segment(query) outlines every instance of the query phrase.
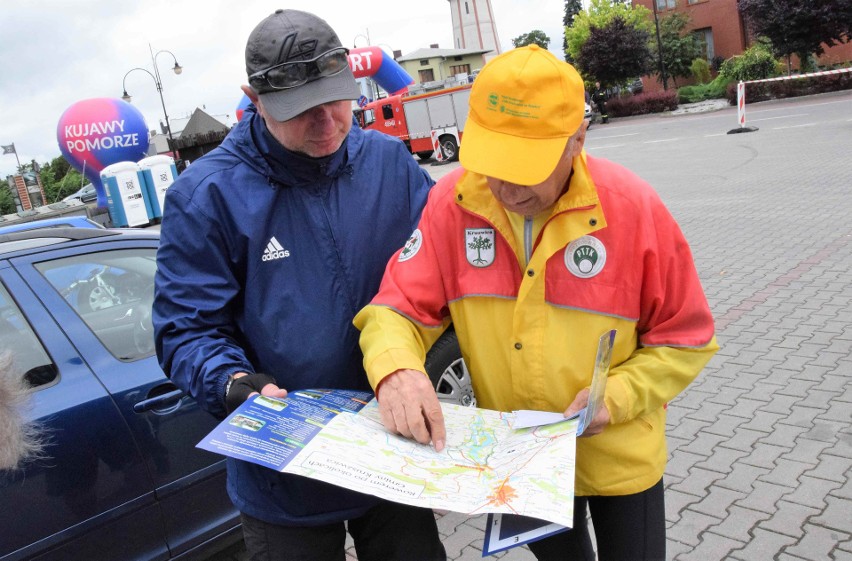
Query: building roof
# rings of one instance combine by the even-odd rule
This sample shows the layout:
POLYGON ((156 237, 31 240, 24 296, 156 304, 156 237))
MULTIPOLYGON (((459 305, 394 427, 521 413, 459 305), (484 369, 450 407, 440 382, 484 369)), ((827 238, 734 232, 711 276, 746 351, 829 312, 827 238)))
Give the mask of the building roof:
MULTIPOLYGON (((227 134, 231 127, 228 123, 230 115, 221 115, 211 116, 200 108, 196 108, 191 116, 174 118, 169 120, 176 143, 183 139, 185 144, 191 144, 194 139, 214 136, 218 137, 227 134)), ((149 137, 148 155, 163 154, 174 156, 169 150, 167 133, 151 131, 155 133, 149 137)))
POLYGON ((399 62, 411 60, 416 60, 441 57, 445 58, 459 56, 482 54, 490 52, 492 50, 474 49, 451 49, 429 48, 422 48, 395 59, 399 62))
POLYGON ((185 125, 180 132, 180 137, 196 134, 203 134, 211 132, 227 132, 230 128, 198 107, 193 112, 189 120, 185 125))

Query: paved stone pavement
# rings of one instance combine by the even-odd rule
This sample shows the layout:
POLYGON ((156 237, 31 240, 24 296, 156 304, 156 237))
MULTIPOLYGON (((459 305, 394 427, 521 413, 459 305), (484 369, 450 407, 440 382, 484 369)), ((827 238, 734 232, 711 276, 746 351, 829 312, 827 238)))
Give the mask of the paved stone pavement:
MULTIPOLYGON (((669 561, 829 561, 852 561, 852 315, 852 141, 852 91, 825 99, 835 106, 838 121, 820 125, 831 129, 827 139, 809 151, 796 144, 795 137, 768 130, 736 140, 728 138, 724 155, 708 152, 707 158, 718 158, 710 183, 715 192, 686 193, 671 207, 688 236, 716 321, 721 349, 698 379, 668 406, 668 439, 670 460, 665 474, 669 561), (764 168, 740 172, 756 157, 764 168), (765 171, 780 168, 787 170, 780 178, 765 171)), ((439 512, 435 514, 450 560, 462 561, 480 560, 485 517, 439 512)), ((508 561, 534 560, 527 548, 518 548, 492 557, 508 561)), ((431 173, 444 174, 452 166, 426 167, 431 173)), ((356 561, 353 549, 348 549, 347 561, 356 561)), ((241 559, 237 550, 226 558, 241 559)))

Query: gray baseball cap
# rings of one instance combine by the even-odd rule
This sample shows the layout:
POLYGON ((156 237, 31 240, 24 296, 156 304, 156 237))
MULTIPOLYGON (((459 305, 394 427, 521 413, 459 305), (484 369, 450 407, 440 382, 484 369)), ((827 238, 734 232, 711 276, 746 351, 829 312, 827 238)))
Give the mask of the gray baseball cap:
POLYGON ((358 99, 361 94, 352 72, 348 65, 341 71, 333 75, 310 78, 305 83, 285 89, 275 89, 256 74, 275 66, 290 62, 311 61, 330 51, 343 48, 338 36, 324 20, 310 13, 296 10, 279 9, 259 23, 249 36, 246 48, 246 68, 250 86, 258 94, 268 114, 277 121, 287 121, 316 106, 333 101, 358 99))

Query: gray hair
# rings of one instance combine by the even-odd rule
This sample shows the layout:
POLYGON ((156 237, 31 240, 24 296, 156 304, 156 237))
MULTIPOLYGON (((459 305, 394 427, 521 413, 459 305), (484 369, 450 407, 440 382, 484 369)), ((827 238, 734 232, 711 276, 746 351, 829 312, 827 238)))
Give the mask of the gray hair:
POLYGON ((31 389, 14 367, 10 353, 5 352, 0 355, 0 470, 13 470, 22 466, 25 462, 41 457, 44 443, 41 437, 41 433, 37 425, 25 419, 24 410, 29 400, 31 389))

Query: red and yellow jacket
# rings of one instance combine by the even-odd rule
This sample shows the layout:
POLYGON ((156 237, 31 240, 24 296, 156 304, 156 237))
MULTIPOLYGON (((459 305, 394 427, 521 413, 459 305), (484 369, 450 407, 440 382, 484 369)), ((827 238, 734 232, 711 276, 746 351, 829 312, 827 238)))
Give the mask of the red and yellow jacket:
POLYGON ((612 422, 602 433, 577 441, 575 493, 579 496, 633 494, 647 489, 660 480, 666 464, 665 405, 691 382, 717 350, 713 321, 686 241, 677 224, 651 187, 631 172, 611 162, 583 155, 576 158, 568 191, 558 200, 535 242, 526 268, 517 257, 525 255, 502 206, 493 198, 484 177, 460 170, 445 177, 432 190, 418 228, 389 263, 378 295, 356 317, 366 369, 374 388, 388 375, 399 369, 424 370, 425 353, 452 320, 470 373, 478 406, 503 411, 526 409, 563 412, 581 389, 590 386, 599 336, 611 329, 617 329, 605 398, 612 422))

